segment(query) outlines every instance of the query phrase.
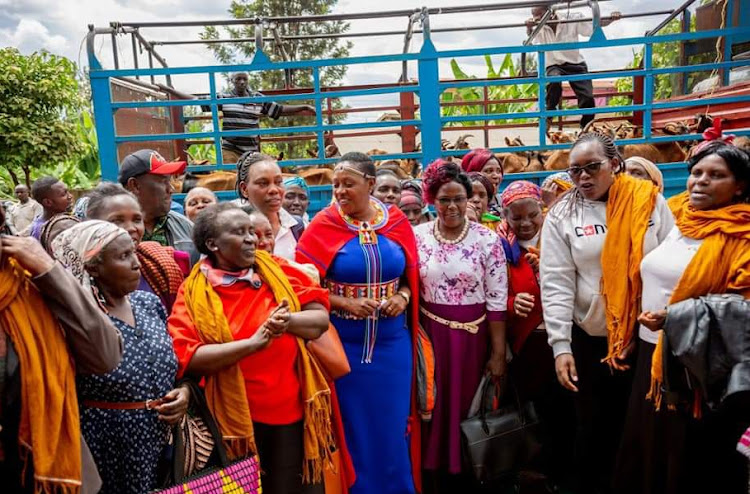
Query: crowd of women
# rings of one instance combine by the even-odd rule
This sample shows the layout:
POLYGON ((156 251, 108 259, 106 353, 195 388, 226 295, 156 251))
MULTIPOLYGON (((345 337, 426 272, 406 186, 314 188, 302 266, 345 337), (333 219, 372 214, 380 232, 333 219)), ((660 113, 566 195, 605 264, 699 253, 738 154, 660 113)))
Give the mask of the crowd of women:
POLYGON ((334 166, 334 202, 311 218, 307 214, 310 196, 304 180, 284 177, 275 159, 249 152, 238 160, 237 201, 219 204, 212 192, 195 188, 185 200, 198 261, 145 232, 143 199, 118 184, 103 183, 90 193, 83 220, 54 216, 42 230, 41 240, 3 235, 0 268, 0 476, 8 492, 147 493, 163 486, 175 452, 173 426, 185 422, 200 392, 232 458, 258 455, 264 493, 455 493, 503 487, 475 485, 465 458, 460 425, 484 376, 500 390, 536 404, 542 426, 542 453, 523 469, 549 492, 604 493, 746 492, 747 462, 734 448, 750 421, 743 398, 750 376, 743 365, 715 352, 705 358, 704 367, 732 367, 731 399, 711 408, 699 386, 679 390, 670 376, 685 375, 670 354, 665 332, 674 306, 712 294, 750 296, 750 156, 724 138, 700 144, 691 154, 686 192, 665 201, 659 168, 641 157, 624 162, 611 138, 591 132, 580 137, 571 148, 569 170, 550 176, 542 186, 515 180, 501 191, 504 170, 490 150, 473 150, 459 163, 439 159, 427 166, 420 180, 401 181, 392 171, 381 170, 363 153, 348 153, 334 166), (314 345, 325 337, 343 350, 335 366, 323 358, 314 345))

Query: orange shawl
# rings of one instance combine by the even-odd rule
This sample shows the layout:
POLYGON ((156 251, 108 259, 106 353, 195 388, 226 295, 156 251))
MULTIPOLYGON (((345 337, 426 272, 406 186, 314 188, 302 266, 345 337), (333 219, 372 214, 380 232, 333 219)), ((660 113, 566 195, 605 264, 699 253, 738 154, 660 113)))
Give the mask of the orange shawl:
POLYGON ((0 263, 0 331, 4 331, 12 341, 19 359, 21 382, 21 412, 18 439, 25 461, 31 460, 34 470, 34 493, 80 493, 82 476, 80 423, 73 364, 68 352, 63 331, 24 271, 12 260, 0 263))
MULTIPOLYGON (((699 211, 692 208, 689 203, 689 194, 685 192, 672 198, 669 202, 676 219, 676 225, 684 236, 695 239, 703 239, 701 246, 681 277, 669 301, 670 305, 689 299, 711 294, 720 294, 729 292, 742 294, 746 298, 750 298, 750 204, 735 204, 715 210, 699 211)), ((652 380, 648 398, 653 400, 656 408, 660 408, 662 399, 661 386, 663 378, 663 333, 653 354, 651 372, 652 380)))
MULTIPOLYGON (((331 463, 331 452, 334 442, 331 424, 331 394, 323 374, 315 360, 311 358, 302 339, 297 337, 299 352, 296 366, 301 386, 304 409, 304 443, 303 484, 318 483, 323 480, 324 463, 331 463)), ((257 452, 252 421, 245 391, 244 377, 238 365, 233 365, 205 378, 205 392, 208 406, 214 415, 231 455, 235 457, 257 452)), ((188 311, 202 340, 206 343, 225 343, 233 340, 228 321, 224 312, 222 302, 200 269, 200 264, 196 264, 185 283, 184 294, 188 311)), ((255 267, 262 280, 271 288, 277 302, 288 299, 291 312, 301 311, 299 300, 282 269, 266 251, 257 251, 255 267)))
POLYGON ((608 353, 604 361, 610 362, 632 341, 640 308, 642 285, 640 274, 640 265, 643 258, 644 238, 655 207, 658 190, 650 181, 635 179, 624 174, 619 174, 610 189, 607 204, 607 234, 601 255, 602 275, 602 289, 606 302, 606 314, 608 333, 608 353))

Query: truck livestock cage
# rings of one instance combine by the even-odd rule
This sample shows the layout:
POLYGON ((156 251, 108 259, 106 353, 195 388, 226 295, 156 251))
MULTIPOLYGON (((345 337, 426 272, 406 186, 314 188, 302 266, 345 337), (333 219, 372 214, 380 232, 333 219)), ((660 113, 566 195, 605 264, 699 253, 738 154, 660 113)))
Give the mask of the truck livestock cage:
MULTIPOLYGON (((490 4, 361 13, 175 22, 114 22, 106 27, 89 26, 87 45, 90 79, 103 180, 117 181, 119 160, 140 147, 156 149, 169 159, 189 159, 188 172, 234 171, 237 164, 223 160, 221 137, 257 135, 262 144, 293 141, 309 143, 305 156, 284 156, 279 165, 297 170, 334 163, 338 158, 325 152, 333 144, 344 150, 387 148, 377 159, 412 160, 421 167, 440 157, 459 157, 466 153, 466 146, 444 146, 460 133, 472 133, 471 147, 487 147, 498 153, 546 152, 570 147, 570 142, 550 142, 549 129, 592 113, 598 121, 627 121, 639 132, 616 141, 620 145, 699 141, 702 137, 698 130, 672 135, 659 131, 666 123, 705 114, 723 117, 724 126, 737 136, 750 136, 750 82, 735 81, 738 72, 750 73, 750 2, 742 0, 717 0, 691 14, 689 0, 673 10, 622 13, 621 18, 652 18, 656 27, 642 36, 607 39, 601 27, 600 1, 588 0, 560 3, 553 0, 532 0, 490 4), (484 13, 514 10, 528 17, 531 6, 549 6, 553 9, 579 9, 594 28, 589 40, 571 43, 535 45, 531 42, 546 22, 568 22, 544 16, 521 45, 438 50, 434 43, 443 33, 520 28, 526 23, 431 28, 432 20, 457 14, 484 13), (300 38, 355 38, 403 37, 403 50, 399 53, 305 60, 271 61, 265 47, 281 42, 277 27, 285 24, 364 20, 389 18, 389 25, 401 22, 405 28, 398 30, 296 36, 300 38), (302 125, 244 130, 222 130, 220 103, 258 103, 269 101, 313 104, 317 116, 307 118, 302 125), (574 49, 614 49, 624 47, 643 54, 640 65, 577 75, 547 76, 544 69, 549 52, 574 49), (234 65, 170 66, 156 48, 167 45, 255 43, 251 61, 234 65), (508 55, 522 58, 522 70, 512 76, 461 80, 439 74, 449 61, 508 55), (594 83, 597 108, 545 109, 547 83, 590 80, 594 83), (253 88, 264 96, 219 99, 228 73, 240 72, 257 73, 276 71, 285 73, 286 88, 253 88), (212 26, 249 26, 254 26, 254 39, 148 39, 149 30, 212 26), (321 85, 321 74, 326 68, 364 66, 368 71, 393 72, 392 82, 330 87, 321 85), (494 102, 487 92, 496 86, 535 85, 536 93, 520 111, 491 111, 494 102), (207 88, 200 101, 174 98, 172 90, 178 77, 202 78, 207 88), (670 67, 655 66, 654 51, 664 44, 679 44, 680 63, 670 67), (701 92, 688 92, 688 74, 711 72, 717 83, 701 92), (655 81, 667 73, 679 82, 668 100, 656 100, 655 81), (186 153, 192 144, 214 147, 211 159, 198 162, 186 153), (444 95, 475 87, 483 96, 477 101, 459 101, 444 95), (311 73, 311 87, 295 87, 288 74, 294 71, 311 73), (111 67, 103 67, 97 37, 111 43, 111 67), (498 138, 522 130, 526 143, 510 147, 498 138), (611 84, 613 78, 633 78, 632 90, 620 93, 611 84), (710 51, 712 62, 689 65, 690 54, 710 51), (676 19, 682 23, 682 32, 663 34, 663 28, 676 19), (381 112, 382 118, 351 122, 352 115, 381 112), (366 107, 360 102, 391 98, 393 104, 366 107), (418 51, 411 51, 411 39, 418 34, 423 39, 418 51), (449 111, 459 105, 481 109, 470 113, 449 111), (537 69, 525 71, 526 58, 536 57, 537 69), (615 106, 606 103, 614 96, 624 97, 626 104, 615 106), (700 16, 696 31, 691 29, 691 15, 700 16), (126 64, 121 49, 133 47, 126 64), (331 105, 333 100, 348 102, 344 105, 331 105), (188 112, 186 107, 209 109, 188 112)), ((665 196, 684 191, 687 172, 684 162, 659 163, 665 179, 665 196)), ((331 185, 312 186, 311 213, 330 203, 331 185)), ((539 183, 553 171, 507 174, 502 186, 521 178, 539 183)), ((235 197, 234 189, 217 193, 222 200, 235 197)))

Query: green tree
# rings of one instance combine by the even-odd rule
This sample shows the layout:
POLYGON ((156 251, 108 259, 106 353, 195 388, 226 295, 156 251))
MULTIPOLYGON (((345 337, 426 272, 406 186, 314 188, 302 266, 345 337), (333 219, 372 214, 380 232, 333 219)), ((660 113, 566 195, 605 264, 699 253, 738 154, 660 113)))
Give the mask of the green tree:
MULTIPOLYGON (((264 26, 264 37, 272 37, 272 27, 283 40, 281 46, 275 42, 264 44, 264 50, 272 61, 280 62, 286 59, 291 61, 346 58, 353 44, 334 38, 293 40, 286 37, 295 36, 340 34, 349 31, 349 22, 323 22, 280 23, 276 26, 264 26)), ((330 14, 338 0, 233 0, 228 11, 234 19, 246 19, 330 14)), ((207 45, 222 64, 248 63, 255 53, 255 43, 239 42, 228 44, 213 44, 207 45)), ((255 38, 255 24, 219 28, 208 25, 201 34, 201 39, 238 38, 255 38)), ((286 84, 284 71, 251 72, 249 83, 250 87, 258 90, 284 88, 286 84)), ((346 73, 347 65, 324 67, 320 70, 321 87, 338 86, 346 73)), ((279 143, 275 146, 289 157, 302 157, 306 148, 315 148, 313 141, 296 141, 289 143, 279 143)), ((263 120, 263 126, 272 127, 305 125, 313 123, 312 117, 287 117, 276 121, 263 120)), ((313 87, 312 70, 294 70, 291 74, 293 87, 313 87)), ((334 109, 342 107, 341 101, 335 100, 331 103, 334 109)), ((340 121, 344 116, 334 115, 333 121, 340 121)), ((294 101, 293 105, 304 101, 294 101)))
MULTIPOLYGON (((652 67, 657 68, 680 67, 680 42, 671 42, 669 43, 654 43, 652 54, 652 67)), ((677 94, 675 90, 681 87, 683 74, 679 73, 659 74, 654 77, 654 100, 668 99, 677 94)), ((618 92, 628 92, 633 91, 633 76, 616 79, 615 86, 618 92)), ((674 19, 660 31, 659 35, 675 34, 682 32, 682 20, 674 19)), ((716 57, 716 53, 707 53, 689 57, 687 64, 699 64, 711 62, 716 57)), ((707 72, 688 73, 688 92, 698 83, 709 76, 707 72)), ((633 60, 626 66, 627 70, 642 67, 644 49, 642 48, 638 51, 633 51, 633 60)), ((609 106, 620 106, 630 104, 632 100, 630 96, 618 96, 610 99, 609 106)), ((695 31, 695 16, 692 16, 691 31, 695 31)))
POLYGON ((0 50, 0 104, 0 154, 3 158, 5 181, 10 180, 13 186, 20 183, 30 184, 36 171, 59 166, 76 159, 87 150, 80 138, 78 118, 83 103, 76 75, 76 65, 66 58, 41 51, 24 57, 16 48, 5 48, 0 50))

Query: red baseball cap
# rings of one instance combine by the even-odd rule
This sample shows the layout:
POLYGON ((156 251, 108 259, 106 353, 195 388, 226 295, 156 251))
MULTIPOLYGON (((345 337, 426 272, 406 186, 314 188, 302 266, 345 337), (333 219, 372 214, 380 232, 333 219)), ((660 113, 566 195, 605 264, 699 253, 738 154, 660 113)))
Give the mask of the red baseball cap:
POLYGON ((149 149, 142 149, 125 157, 122 161, 120 165, 118 180, 124 187, 130 178, 136 177, 144 174, 173 175, 182 174, 188 164, 184 161, 166 161, 157 151, 149 149))

